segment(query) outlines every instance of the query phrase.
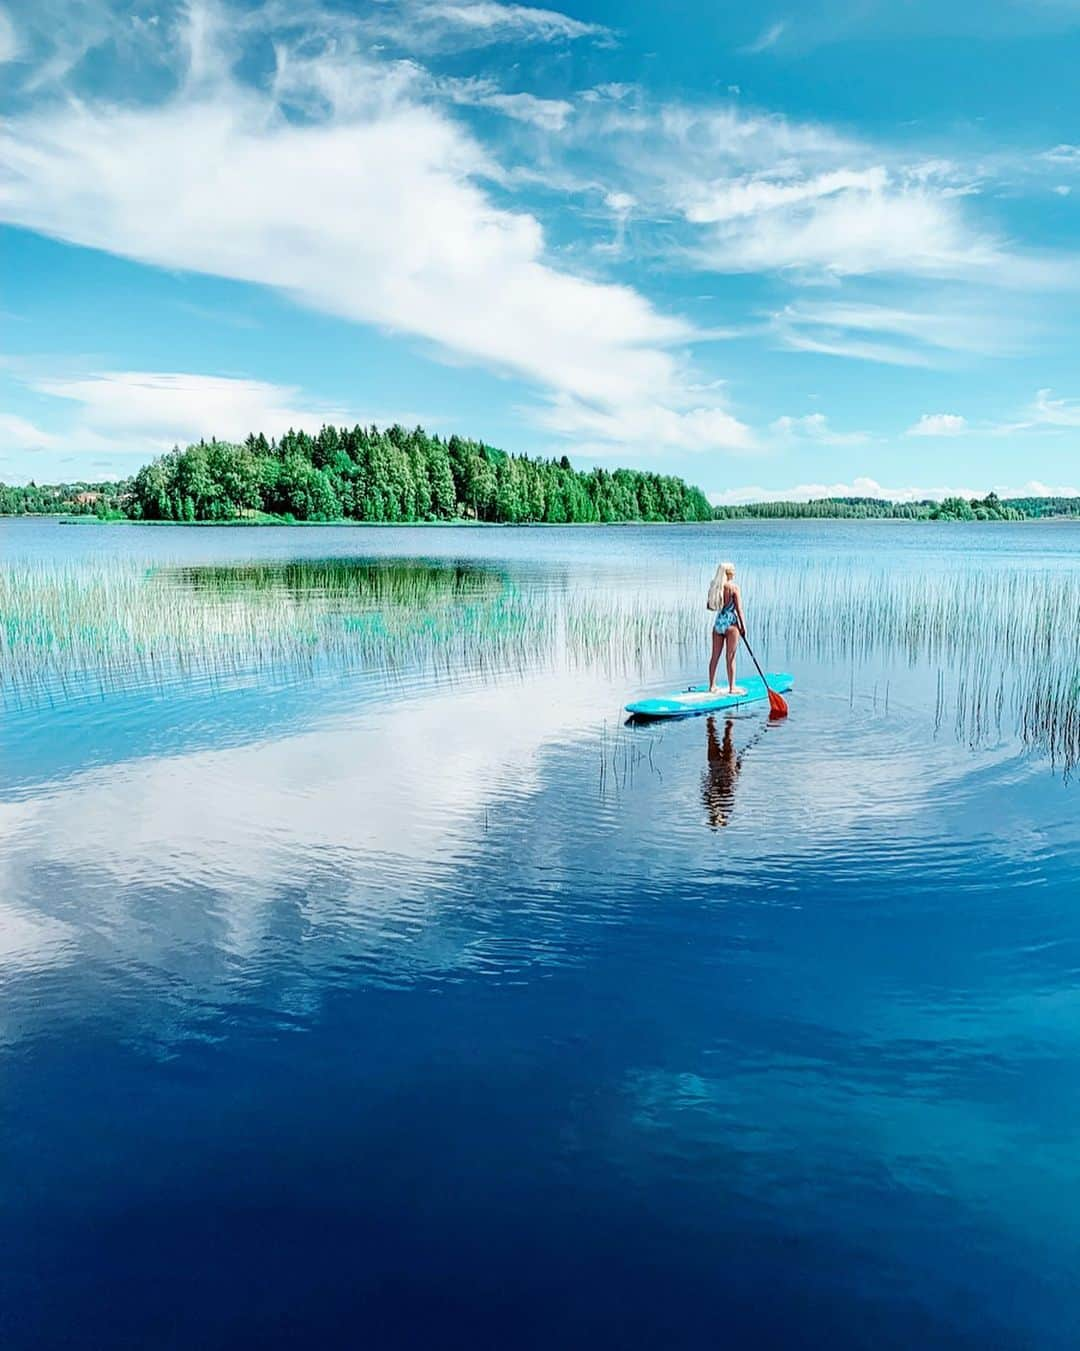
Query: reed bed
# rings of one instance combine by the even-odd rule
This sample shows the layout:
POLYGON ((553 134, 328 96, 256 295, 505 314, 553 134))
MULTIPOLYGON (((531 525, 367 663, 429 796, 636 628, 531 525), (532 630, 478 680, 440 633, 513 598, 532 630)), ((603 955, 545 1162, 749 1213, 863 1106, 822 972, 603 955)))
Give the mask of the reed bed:
POLYGON ((1074 571, 958 570, 937 575, 817 569, 812 578, 782 569, 764 576, 757 627, 764 646, 859 663, 887 654, 901 656, 908 665, 939 666, 936 719, 939 724, 950 706, 956 736, 975 745, 1012 727, 1027 746, 1043 752, 1068 775, 1080 762, 1080 573, 1074 571))
MULTIPOLYGON (((441 679, 559 666, 639 677, 701 650, 707 617, 695 588, 620 584, 608 593, 576 589, 566 577, 521 584, 499 569, 465 565, 329 561, 259 565, 150 568, 127 562, 86 565, 18 564, 0 570, 0 691, 8 705, 189 681, 219 684, 266 672, 298 674, 347 669, 394 681, 422 671, 441 679)), ((963 570, 931 575, 815 567, 760 569, 749 581, 754 643, 784 665, 809 657, 863 663, 877 658, 940 669, 934 722, 951 721, 958 737, 976 744, 1009 728, 1069 773, 1080 761, 1080 573, 963 570)))
POLYGON ((303 673, 343 666, 391 675, 425 665, 451 670, 463 663, 502 666, 523 639, 526 620, 537 642, 548 627, 548 616, 524 611, 503 579, 459 569, 322 568, 148 569, 127 564, 80 568, 22 567, 0 570, 0 681, 8 702, 196 680, 218 683, 261 672, 303 673))

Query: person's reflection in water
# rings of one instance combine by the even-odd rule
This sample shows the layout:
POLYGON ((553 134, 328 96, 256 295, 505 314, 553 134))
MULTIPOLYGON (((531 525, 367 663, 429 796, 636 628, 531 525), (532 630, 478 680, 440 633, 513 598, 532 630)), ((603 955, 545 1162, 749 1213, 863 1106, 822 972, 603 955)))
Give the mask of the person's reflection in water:
POLYGON ((702 797, 711 827, 716 829, 727 825, 734 802, 735 785, 742 766, 742 756, 736 752, 734 741, 734 718, 729 716, 725 720, 722 740, 718 735, 715 716, 709 715, 706 720, 707 738, 707 768, 702 780, 702 797))

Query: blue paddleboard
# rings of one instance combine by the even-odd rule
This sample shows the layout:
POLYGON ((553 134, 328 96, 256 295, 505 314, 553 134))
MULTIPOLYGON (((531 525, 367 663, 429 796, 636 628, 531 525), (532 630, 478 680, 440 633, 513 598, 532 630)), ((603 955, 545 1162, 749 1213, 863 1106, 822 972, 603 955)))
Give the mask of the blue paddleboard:
MULTIPOLYGON (((697 686, 663 695, 634 701, 625 706, 626 712, 639 717, 659 718, 684 716, 713 712, 767 699, 768 691, 760 676, 752 675, 737 682, 746 690, 744 694, 733 696, 725 692, 710 695, 706 686, 697 686)), ((793 686, 792 675, 784 673, 767 673, 768 687, 780 693, 788 692, 793 686)))

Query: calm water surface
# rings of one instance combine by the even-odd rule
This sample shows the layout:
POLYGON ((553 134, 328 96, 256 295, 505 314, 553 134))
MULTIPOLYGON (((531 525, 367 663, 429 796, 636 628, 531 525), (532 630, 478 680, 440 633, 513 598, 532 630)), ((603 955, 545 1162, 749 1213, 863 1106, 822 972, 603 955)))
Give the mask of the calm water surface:
POLYGON ((1075 1347, 1080 1316, 1080 824, 1069 766, 1016 715, 1036 671, 1011 667, 992 588, 1004 575, 1036 589, 1080 578, 1080 524, 962 526, 808 522, 599 529, 160 529, 11 521, 0 524, 3 568, 123 581, 122 614, 104 599, 46 640, 37 597, 8 614, 0 775, 0 1340, 5 1348, 54 1347, 1075 1347), (629 694, 701 678, 705 584, 720 556, 735 558, 768 666, 796 674, 789 720, 770 724, 760 710, 633 729, 619 712, 629 694), (857 630, 838 588, 880 593, 895 583, 989 589, 986 610, 968 613, 962 674, 948 635, 894 638, 885 610, 857 630), (648 606, 688 617, 660 628, 648 606))

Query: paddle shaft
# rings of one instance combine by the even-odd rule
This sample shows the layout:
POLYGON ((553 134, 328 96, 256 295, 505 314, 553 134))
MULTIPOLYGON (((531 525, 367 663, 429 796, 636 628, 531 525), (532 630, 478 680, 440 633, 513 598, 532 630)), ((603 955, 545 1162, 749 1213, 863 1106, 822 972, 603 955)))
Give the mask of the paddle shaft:
POLYGON ((740 623, 739 629, 743 642, 750 655, 756 669, 763 682, 767 691, 769 690, 768 683, 765 674, 748 642, 745 631, 740 623))

